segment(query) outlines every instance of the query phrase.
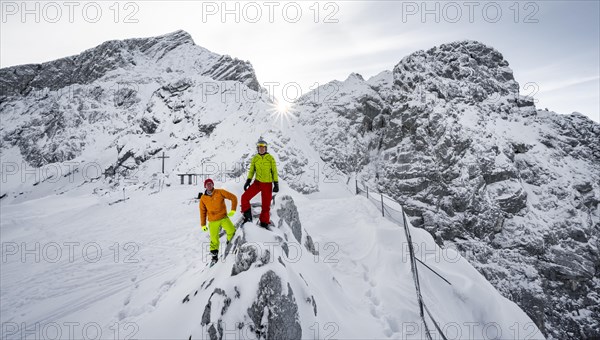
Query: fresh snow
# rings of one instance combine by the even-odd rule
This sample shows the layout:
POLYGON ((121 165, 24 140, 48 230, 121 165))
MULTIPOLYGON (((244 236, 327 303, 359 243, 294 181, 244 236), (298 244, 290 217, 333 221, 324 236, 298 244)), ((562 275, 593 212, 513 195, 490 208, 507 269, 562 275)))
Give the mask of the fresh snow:
MULTIPOLYGON (((155 194, 142 191, 133 192, 125 202, 109 205, 112 199, 76 192, 2 206, 2 243, 20 246, 24 242, 29 250, 13 255, 4 254, 2 269, 2 322, 43 328, 50 323, 58 324, 63 330, 71 322, 77 323, 76 332, 92 322, 101 326, 103 338, 113 337, 118 329, 120 338, 130 334, 137 338, 197 338, 208 330, 200 325, 200 319, 213 287, 239 287, 240 297, 229 308, 238 308, 238 322, 255 296, 259 277, 266 269, 252 269, 231 278, 232 256, 227 257, 212 268, 207 268, 208 254, 202 247, 207 246, 208 236, 199 229, 199 215, 196 201, 192 199, 198 187, 175 184, 155 194), (199 290, 189 303, 182 304, 183 296, 199 290), (213 280, 211 289, 199 289, 203 282, 213 280), (39 251, 31 251, 37 243, 39 251)), ((267 268, 277 268, 289 281, 296 295, 305 290, 317 300, 317 317, 313 316, 312 305, 304 303, 305 296, 295 296, 300 310, 304 338, 425 338, 420 320, 404 230, 381 216, 381 212, 364 197, 352 195, 351 188, 333 184, 327 198, 302 196, 287 189, 282 182, 283 191, 277 195, 291 194, 295 199, 302 224, 318 246, 320 254, 315 256, 302 247, 298 257, 290 250, 289 258, 275 248, 275 255, 285 259, 286 268, 269 263, 267 268)), ((528 332, 534 329, 530 320, 515 304, 502 297, 485 279, 452 249, 438 249, 430 235, 422 230, 410 228, 418 257, 451 282, 452 287, 421 265, 419 271, 424 301, 451 338, 486 338, 498 332, 497 338, 514 338, 515 331, 528 332)), ((265 246, 280 230, 265 231, 252 224, 243 226, 248 241, 265 246)), ((216 184, 241 196, 242 180, 216 184)), ((272 217, 276 225, 278 221, 275 207, 272 217)), ((10 336, 6 338, 19 338, 20 333, 10 336)))

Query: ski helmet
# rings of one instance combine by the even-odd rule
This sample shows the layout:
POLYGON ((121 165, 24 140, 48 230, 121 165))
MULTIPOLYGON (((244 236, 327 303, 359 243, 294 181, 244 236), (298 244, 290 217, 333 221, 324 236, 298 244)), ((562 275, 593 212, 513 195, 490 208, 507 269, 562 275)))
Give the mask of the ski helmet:
POLYGON ((265 147, 267 146, 267 142, 262 138, 264 137, 260 137, 258 141, 257 142, 257 146, 265 146, 265 147))
POLYGON ((264 137, 260 137, 258 141, 257 142, 257 151, 258 149, 258 148, 262 146, 265 147, 265 151, 266 150, 268 145, 266 141, 262 138, 264 137))

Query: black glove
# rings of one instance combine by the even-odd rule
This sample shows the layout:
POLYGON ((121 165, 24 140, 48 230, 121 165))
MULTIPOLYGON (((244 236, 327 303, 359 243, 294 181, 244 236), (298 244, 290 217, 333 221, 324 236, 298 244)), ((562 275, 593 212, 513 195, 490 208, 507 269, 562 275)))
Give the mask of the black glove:
POLYGON ((244 191, 248 190, 249 187, 251 183, 251 179, 247 179, 244 186, 244 191))
POLYGON ((278 182, 274 182, 273 192, 278 192, 279 190, 278 182))

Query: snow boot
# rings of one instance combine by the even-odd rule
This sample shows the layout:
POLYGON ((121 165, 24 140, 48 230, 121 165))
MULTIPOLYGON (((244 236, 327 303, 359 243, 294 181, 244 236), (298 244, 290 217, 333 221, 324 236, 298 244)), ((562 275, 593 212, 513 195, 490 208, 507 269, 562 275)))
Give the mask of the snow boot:
POLYGON ((260 221, 260 225, 262 228, 269 229, 269 223, 261 222, 260 221))
POLYGON ((211 267, 215 265, 218 261, 218 251, 211 251, 212 256, 211 261, 209 265, 211 267))
POLYGON ((243 223, 250 222, 252 222, 252 214, 251 209, 249 209, 243 212, 243 214, 244 219, 243 223))

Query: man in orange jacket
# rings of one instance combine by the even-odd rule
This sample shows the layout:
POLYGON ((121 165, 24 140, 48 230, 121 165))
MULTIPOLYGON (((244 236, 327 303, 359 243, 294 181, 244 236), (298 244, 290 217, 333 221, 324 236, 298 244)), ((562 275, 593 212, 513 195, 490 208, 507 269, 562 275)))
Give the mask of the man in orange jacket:
POLYGON ((209 230, 210 236, 210 251, 212 255, 211 266, 215 264, 218 259, 219 239, 219 235, 221 227, 224 229, 227 235, 227 242, 230 242, 236 230, 234 225, 229 218, 235 214, 237 203, 237 197, 233 194, 223 189, 215 189, 213 180, 209 178, 204 181, 205 193, 201 196, 199 205, 200 213, 200 221, 203 232, 209 230), (225 199, 231 200, 232 208, 228 214, 224 200, 225 199), (208 228, 206 222, 208 216, 208 228))

